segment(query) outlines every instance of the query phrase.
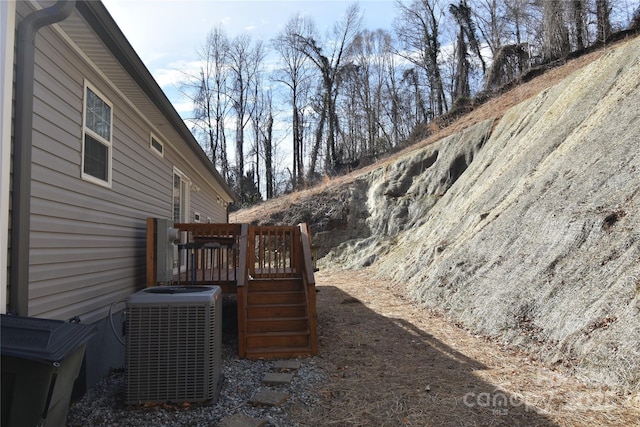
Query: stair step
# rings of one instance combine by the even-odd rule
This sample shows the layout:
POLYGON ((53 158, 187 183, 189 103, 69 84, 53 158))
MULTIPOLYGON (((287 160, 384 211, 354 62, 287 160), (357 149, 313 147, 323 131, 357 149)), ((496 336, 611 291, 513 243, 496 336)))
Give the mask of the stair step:
POLYGON ((247 306, 247 319, 282 318, 297 318, 306 317, 306 305, 302 304, 280 304, 278 305, 259 305, 247 306))
POLYGON ((247 304, 251 306, 254 305, 289 304, 305 304, 305 296, 304 292, 296 291, 274 291, 272 292, 250 292, 247 296, 247 304))
POLYGON ((255 348, 247 349, 246 356, 249 359, 284 359, 309 356, 313 355, 311 347, 269 347, 267 348, 255 348))
POLYGON ((296 278, 287 278, 285 279, 260 279, 250 280, 248 283, 248 294, 255 292, 282 291, 304 291, 302 279, 296 278))
POLYGON ((267 348, 278 347, 310 347, 309 334, 307 330, 303 332, 275 332, 253 333, 248 333, 246 338, 247 348, 251 349, 267 347, 267 348))
POLYGON ((299 318, 272 318, 248 319, 246 326, 247 332, 274 332, 297 331, 304 331, 308 329, 309 325, 308 319, 304 316, 299 318))

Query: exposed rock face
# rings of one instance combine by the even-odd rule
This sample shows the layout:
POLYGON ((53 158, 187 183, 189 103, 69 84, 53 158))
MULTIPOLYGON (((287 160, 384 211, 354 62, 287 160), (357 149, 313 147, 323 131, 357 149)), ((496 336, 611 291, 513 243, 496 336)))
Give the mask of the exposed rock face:
MULTIPOLYGON (((493 121, 489 120, 422 149, 407 154, 385 167, 371 172, 355 180, 352 193, 352 207, 349 211, 347 223, 351 225, 349 229, 358 233, 357 239, 347 241, 329 254, 324 261, 352 266, 369 266, 383 253, 388 251, 393 240, 403 232, 412 230, 424 223, 430 210, 437 205, 447 191, 464 173, 489 137, 493 121)), ((335 229, 321 234, 335 234, 335 229)), ((345 235, 340 233, 343 243, 345 235)))
MULTIPOLYGON (((290 206, 285 223, 311 222, 317 244, 332 249, 319 266, 334 264, 352 267, 371 266, 397 286, 407 286, 414 299, 481 333, 493 336, 524 348, 549 363, 562 363, 586 378, 639 390, 640 384, 640 37, 607 50, 600 59, 565 78, 562 82, 509 110, 499 121, 487 120, 357 178, 348 188, 333 189, 290 206)), ((279 222, 274 217, 259 222, 279 222)))
POLYGON ((562 363, 575 367, 577 372, 590 378, 638 389, 640 385, 640 167, 640 38, 611 50, 596 62, 566 78, 563 82, 510 110, 492 130, 492 122, 485 122, 403 158, 383 170, 378 170, 356 180, 360 195, 366 187, 368 216, 360 239, 346 242, 326 257, 324 261, 354 266, 371 265, 398 284, 407 284, 413 297, 476 330, 524 347, 551 363, 562 363))

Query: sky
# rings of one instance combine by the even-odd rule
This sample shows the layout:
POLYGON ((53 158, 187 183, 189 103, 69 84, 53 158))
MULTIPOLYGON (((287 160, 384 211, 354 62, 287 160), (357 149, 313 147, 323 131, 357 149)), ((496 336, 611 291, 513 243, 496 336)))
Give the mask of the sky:
MULTIPOLYGON (((197 50, 202 47, 210 30, 220 25, 231 38, 246 31, 254 38, 267 41, 276 36, 290 18, 299 13, 313 18, 317 28, 322 34, 334 24, 354 1, 332 0, 270 0, 264 1, 252 0, 102 0, 107 9, 144 63, 183 118, 188 117, 192 109, 191 105, 178 89, 179 80, 184 78, 183 72, 192 68, 197 62, 197 50)), ((368 0, 357 2, 363 15, 363 27, 372 30, 383 28, 391 30, 396 11, 394 0, 368 0)))

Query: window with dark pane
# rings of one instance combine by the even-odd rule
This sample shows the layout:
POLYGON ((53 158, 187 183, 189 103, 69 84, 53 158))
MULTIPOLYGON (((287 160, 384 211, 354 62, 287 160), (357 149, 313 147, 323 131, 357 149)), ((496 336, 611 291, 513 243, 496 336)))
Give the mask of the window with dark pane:
POLYGON ((180 223, 182 218, 181 211, 181 202, 180 204, 181 198, 180 194, 181 188, 181 179, 180 175, 174 173, 173 184, 173 221, 180 223))
POLYGON ((96 139, 85 133, 84 171, 85 173, 104 181, 108 181, 108 147, 101 143, 96 139))

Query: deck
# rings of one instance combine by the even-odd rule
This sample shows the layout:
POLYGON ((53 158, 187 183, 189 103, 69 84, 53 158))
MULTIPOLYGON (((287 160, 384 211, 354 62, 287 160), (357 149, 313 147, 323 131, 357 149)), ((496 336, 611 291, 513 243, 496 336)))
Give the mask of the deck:
POLYGON ((163 274, 162 268, 163 248, 159 240, 163 240, 164 234, 158 232, 157 219, 149 218, 147 222, 147 286, 172 285, 196 286, 201 285, 216 285, 221 287, 223 294, 236 294, 238 307, 238 351, 240 357, 257 358, 281 358, 318 354, 315 298, 314 259, 312 254, 310 234, 306 223, 295 226, 250 226, 246 224, 193 224, 177 223, 172 225, 177 231, 178 240, 174 247, 169 246, 173 252, 174 268, 163 274))

